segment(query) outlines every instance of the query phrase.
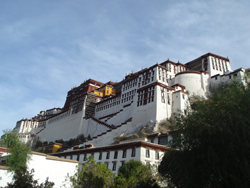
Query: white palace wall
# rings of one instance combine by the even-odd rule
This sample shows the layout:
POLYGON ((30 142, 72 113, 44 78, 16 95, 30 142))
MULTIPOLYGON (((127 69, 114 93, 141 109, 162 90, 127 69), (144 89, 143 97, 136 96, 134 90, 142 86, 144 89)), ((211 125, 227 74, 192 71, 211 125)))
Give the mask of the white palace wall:
POLYGON ((155 111, 156 121, 160 122, 161 121, 167 119, 165 118, 170 118, 171 116, 172 103, 168 104, 168 95, 171 101, 172 97, 172 93, 171 95, 169 90, 168 92, 168 89, 158 86, 156 86, 156 93, 155 98, 156 101, 155 106, 156 104, 155 111))
MULTIPOLYGON (((77 164, 78 166, 78 161, 63 159, 58 157, 52 156, 47 155, 42 153, 32 152, 31 156, 31 160, 27 163, 28 169, 29 171, 34 168, 34 177, 33 175, 34 180, 38 180, 38 184, 44 183, 47 177, 49 177, 49 181, 54 182, 54 188, 59 188, 63 186, 65 179, 67 175, 72 176, 76 169, 77 164)), ((12 175, 8 173, 7 172, 8 167, 2 166, 0 166, 0 187, 4 187, 7 186, 7 183, 12 181, 12 175)), ((69 187, 69 184, 66 184, 66 187, 69 187)))
POLYGON ((180 84, 185 86, 186 90, 187 91, 188 91, 190 96, 193 95, 205 96, 206 92, 208 91, 209 81, 209 75, 200 75, 203 73, 193 71, 191 72, 192 71, 188 72, 189 71, 181 73, 180 73, 176 75, 174 82, 176 84, 180 84))
POLYGON ((78 135, 81 134, 81 124, 83 116, 85 113, 85 111, 81 111, 75 114, 71 114, 68 116, 58 120, 51 123, 47 122, 46 127, 44 130, 37 134, 37 137, 41 138, 41 141, 48 141, 48 142, 57 140, 58 139, 69 140, 70 138, 74 138, 78 135))
POLYGON ((78 159, 80 163, 84 164, 89 156, 92 155, 97 163, 102 163, 107 164, 107 168, 109 168, 116 176, 119 168, 126 162, 132 160, 136 160, 140 161, 145 164, 159 165, 161 161, 165 151, 170 148, 163 146, 158 146, 160 145, 147 142, 147 138, 141 140, 126 141, 118 144, 112 145, 107 145, 103 147, 95 147, 84 149, 85 150, 67 151, 59 154, 55 154, 63 158, 76 160, 78 159))
MULTIPOLYGON (((116 96, 105 96, 103 100, 96 103, 94 116, 90 117, 85 117, 86 101, 86 97, 81 111, 75 113, 70 110, 62 113, 60 108, 57 115, 48 119, 40 114, 43 119, 31 120, 22 120, 18 122, 15 129, 19 131, 19 137, 27 143, 35 135, 43 141, 54 141, 58 139, 68 140, 71 138, 75 138, 80 134, 84 134, 85 138, 89 135, 96 138, 92 140, 97 146, 114 143, 113 137, 123 134, 127 136, 139 131, 145 125, 151 125, 152 127, 161 121, 171 117, 172 114, 180 111, 184 113, 189 104, 187 93, 191 96, 194 94, 205 98, 210 86, 214 87, 232 80, 236 76, 242 81, 245 70, 241 69, 231 72, 230 64, 228 59, 209 53, 185 65, 180 63, 175 63, 169 60, 161 64, 157 64, 126 76, 124 80, 118 84, 117 88, 121 88, 120 94, 116 96), (192 70, 187 70, 188 65, 192 70)), ((95 106, 90 106, 91 110, 95 106)))
POLYGON ((241 68, 239 69, 238 69, 233 72, 221 75, 218 74, 211 77, 211 84, 210 82, 211 87, 217 87, 222 84, 228 83, 234 80, 241 81, 244 85, 245 83, 244 77, 245 75, 245 69, 241 68))
POLYGON ((83 124, 82 126, 83 128, 81 133, 86 137, 89 135, 92 137, 94 137, 107 131, 108 130, 110 129, 105 126, 101 124, 100 124, 92 119, 91 118, 89 119, 85 119, 83 120, 83 124))
POLYGON ((227 73, 232 72, 231 68, 230 63, 229 61, 226 61, 222 59, 210 56, 208 58, 208 71, 210 76, 212 76, 218 74, 222 75, 223 74, 227 73))
POLYGON ((188 95, 185 93, 181 91, 177 91, 173 93, 173 105, 172 103, 173 107, 172 112, 175 113, 180 113, 180 112, 184 114, 185 114, 185 110, 190 106, 188 99, 188 95))
POLYGON ((135 104, 136 104, 135 102, 129 103, 130 105, 126 107, 123 107, 121 112, 120 112, 116 115, 112 117, 108 120, 107 121, 108 124, 113 125, 111 124, 115 125, 119 125, 124 122, 128 120, 129 118, 133 117, 133 115, 135 108, 135 104))
POLYGON ((139 126, 133 126, 131 122, 130 122, 123 126, 119 127, 110 131, 103 135, 96 138, 91 141, 89 141, 89 143, 93 143, 95 147, 96 146, 103 146, 113 144, 115 142, 114 137, 116 137, 124 135, 126 136, 131 134, 135 132, 133 131, 137 129, 135 128, 139 126))
MULTIPOLYGON (((33 152, 30 162, 28 164, 28 168, 30 169, 34 168, 35 172, 34 175, 34 179, 38 179, 40 183, 45 182, 47 176, 48 178, 49 176, 49 181, 51 181, 55 183, 54 188, 58 188, 63 186, 67 174, 71 177, 76 169, 77 164, 78 166, 78 161, 68 160, 62 160, 61 158, 50 156, 44 154, 33 152)), ((65 186, 69 186, 69 184, 65 186)))

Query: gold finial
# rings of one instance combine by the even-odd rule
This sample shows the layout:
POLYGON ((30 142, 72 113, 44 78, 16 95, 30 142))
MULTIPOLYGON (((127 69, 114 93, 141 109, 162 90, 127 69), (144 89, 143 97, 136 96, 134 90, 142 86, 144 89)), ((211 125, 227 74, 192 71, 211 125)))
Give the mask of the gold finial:
POLYGON ((127 72, 126 75, 127 77, 127 72))
POLYGON ((133 69, 132 72, 133 74, 133 69))

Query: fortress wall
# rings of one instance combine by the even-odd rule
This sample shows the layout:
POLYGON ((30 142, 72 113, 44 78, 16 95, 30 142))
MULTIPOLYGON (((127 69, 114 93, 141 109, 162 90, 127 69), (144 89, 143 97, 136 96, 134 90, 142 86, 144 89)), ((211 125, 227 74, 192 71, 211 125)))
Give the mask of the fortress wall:
POLYGON ((193 70, 193 74, 190 70, 190 72, 184 72, 180 74, 177 74, 175 78, 175 84, 180 84, 185 86, 186 87, 186 91, 188 91, 190 95, 195 95, 204 96, 206 91, 202 88, 201 77, 201 73, 194 71, 193 70))
POLYGON ((107 109, 102 110, 97 112, 96 110, 95 115, 96 116, 94 117, 99 118, 110 115, 111 114, 119 112, 122 108, 123 104, 121 102, 120 104, 107 109))
POLYGON ((107 123, 110 125, 119 125, 124 122, 128 120, 129 118, 133 117, 133 114, 135 106, 136 103, 134 101, 130 106, 123 108, 123 111, 122 111, 108 120, 107 123))
POLYGON ((173 95, 173 113, 179 113, 180 111, 183 112, 185 112, 183 111, 187 108, 188 104, 188 96, 185 94, 179 91, 178 92, 174 92, 173 95))
POLYGON ((36 137, 40 137, 42 141, 54 141, 58 139, 69 140, 70 138, 74 138, 78 136, 77 135, 81 134, 79 131, 81 123, 81 119, 85 111, 81 111, 77 113, 76 113, 54 122, 47 124, 46 128, 40 133, 36 135, 38 136, 36 137))
POLYGON ((210 78, 209 73, 206 73, 202 72, 201 75, 201 79, 202 87, 205 93, 208 92, 209 92, 210 88, 209 89, 210 85, 210 78))
POLYGON ((91 118, 89 119, 84 119, 83 122, 83 128, 81 133, 86 137, 89 135, 92 137, 96 136, 105 132, 108 130, 109 130, 109 128, 101 124, 100 124, 92 119, 91 118))
POLYGON ((221 82, 221 78, 220 75, 216 75, 218 76, 213 76, 210 81, 210 85, 213 89, 213 87, 218 87, 219 86, 221 82))
MULTIPOLYGON (((140 107, 135 106, 134 108, 135 108, 134 110, 132 122, 133 126, 140 126, 148 124, 150 120, 155 121, 156 119, 156 94, 154 97, 154 102, 147 103, 146 105, 138 106, 140 107)), ((134 104, 136 105, 137 103, 135 100, 134 104)))
POLYGON ((126 123, 128 124, 122 125, 122 126, 115 129, 112 129, 112 131, 108 132, 105 134, 87 142, 87 144, 92 144, 96 147, 98 147, 112 144, 113 142, 114 144, 114 137, 116 137, 122 134, 128 132, 126 133, 130 133, 132 132, 128 130, 132 130, 133 132, 134 126, 132 126, 131 122, 126 123))
POLYGON ((38 127, 38 122, 36 121, 25 119, 27 120, 21 120, 21 121, 18 125, 17 127, 16 125, 15 131, 16 129, 18 133, 28 133, 32 131, 37 125, 38 127))
POLYGON ((33 128, 30 133, 33 134, 35 134, 44 128, 45 127, 36 127, 38 128, 33 128))
POLYGON ((159 121, 165 120, 165 119, 170 117, 171 115, 171 101, 168 105, 168 94, 170 98, 172 98, 170 93, 167 92, 167 89, 160 87, 161 86, 156 86, 156 101, 157 99, 156 108, 156 114, 155 112, 156 117, 156 121, 161 122, 159 121), (164 89, 164 94, 162 97, 162 90, 164 89), (170 110, 170 114, 169 112, 170 110), (162 98, 163 97, 165 98, 162 98))
POLYGON ((175 84, 175 77, 173 75, 171 79, 168 79, 168 86, 171 86, 175 84))

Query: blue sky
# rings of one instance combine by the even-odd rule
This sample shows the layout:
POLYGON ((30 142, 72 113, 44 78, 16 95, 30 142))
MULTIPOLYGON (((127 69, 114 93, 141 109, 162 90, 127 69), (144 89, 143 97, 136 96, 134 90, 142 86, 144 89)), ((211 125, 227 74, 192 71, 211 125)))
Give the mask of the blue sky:
POLYGON ((1 130, 14 128, 17 121, 23 118, 31 118, 41 111, 55 107, 63 107, 66 97, 67 91, 73 87, 90 78, 103 82, 112 81, 121 81, 127 73, 138 70, 169 59, 176 62, 186 63, 206 53, 211 52, 229 58, 233 69, 250 67, 248 57, 250 53, 250 0, 195 1, 157 0, 153 1, 149 0, 93 0, 89 1, 77 0, 72 1, 60 0, 16 0, 12 1, 2 0, 0 4, 0 116, 1 130))

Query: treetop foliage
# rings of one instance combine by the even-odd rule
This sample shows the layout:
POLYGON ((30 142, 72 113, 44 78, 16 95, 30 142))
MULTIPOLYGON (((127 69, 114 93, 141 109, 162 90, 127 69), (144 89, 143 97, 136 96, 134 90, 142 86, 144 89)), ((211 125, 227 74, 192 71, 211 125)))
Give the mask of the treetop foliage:
POLYGON ((120 188, 124 188, 129 187, 133 188, 133 187, 137 188, 142 187, 153 187, 158 188, 159 186, 156 181, 158 173, 157 173, 156 169, 152 168, 154 167, 150 165, 143 165, 141 161, 129 161, 119 168, 118 173, 118 175, 115 180, 115 187, 120 188))
POLYGON ((170 152, 166 153, 159 167, 160 173, 169 179, 171 184, 177 187, 250 187, 250 89, 249 84, 246 88, 240 83, 235 81, 225 87, 221 87, 213 90, 207 100, 199 100, 196 104, 196 110, 186 116, 177 117, 177 125, 179 133, 173 146, 179 150, 174 149, 170 152))
POLYGON ((119 188, 125 188, 129 187, 134 188, 158 188, 159 186, 157 182, 158 178, 157 168, 153 169, 151 165, 144 165, 139 161, 129 161, 119 168, 117 177, 115 177, 113 173, 107 168, 106 164, 96 163, 91 155, 87 160, 87 161, 83 166, 79 166, 75 174, 67 178, 66 182, 69 180, 71 184, 71 187, 83 187, 104 188, 108 187, 110 188, 114 187, 119 188))
POLYGON ((2 137, 2 145, 6 146, 9 150, 10 154, 7 159, 6 164, 6 165, 10 167, 9 170, 9 171, 14 172, 26 170, 26 165, 27 163, 30 159, 30 155, 31 151, 29 147, 19 140, 18 136, 16 131, 7 130, 3 130, 4 134, 2 137))
POLYGON ((49 188, 53 187, 54 183, 49 181, 48 182, 48 177, 45 181, 45 183, 38 184, 38 181, 33 179, 33 177, 34 169, 33 169, 29 172, 27 168, 27 164, 31 158, 31 152, 30 148, 26 144, 19 140, 18 136, 16 131, 6 130, 5 129, 3 137, 2 138, 2 145, 7 147, 9 150, 10 154, 6 161, 6 165, 10 167, 9 168, 8 172, 12 174, 13 178, 12 177, 13 182, 8 183, 7 187, 12 188, 49 188))
POLYGON ((68 177, 71 183, 71 186, 76 188, 81 187, 96 187, 101 188, 112 187, 113 185, 114 174, 107 168, 106 164, 100 163, 96 164, 96 162, 94 160, 92 154, 91 156, 87 158, 87 162, 82 166, 78 166, 77 172, 72 176, 68 177))
POLYGON ((52 188, 54 186, 54 182, 50 182, 48 176, 44 183, 39 184, 38 181, 33 179, 34 174, 34 169, 31 169, 30 173, 27 169, 25 172, 18 171, 18 172, 14 174, 13 179, 16 180, 12 183, 8 183, 8 184, 7 188, 52 188))

